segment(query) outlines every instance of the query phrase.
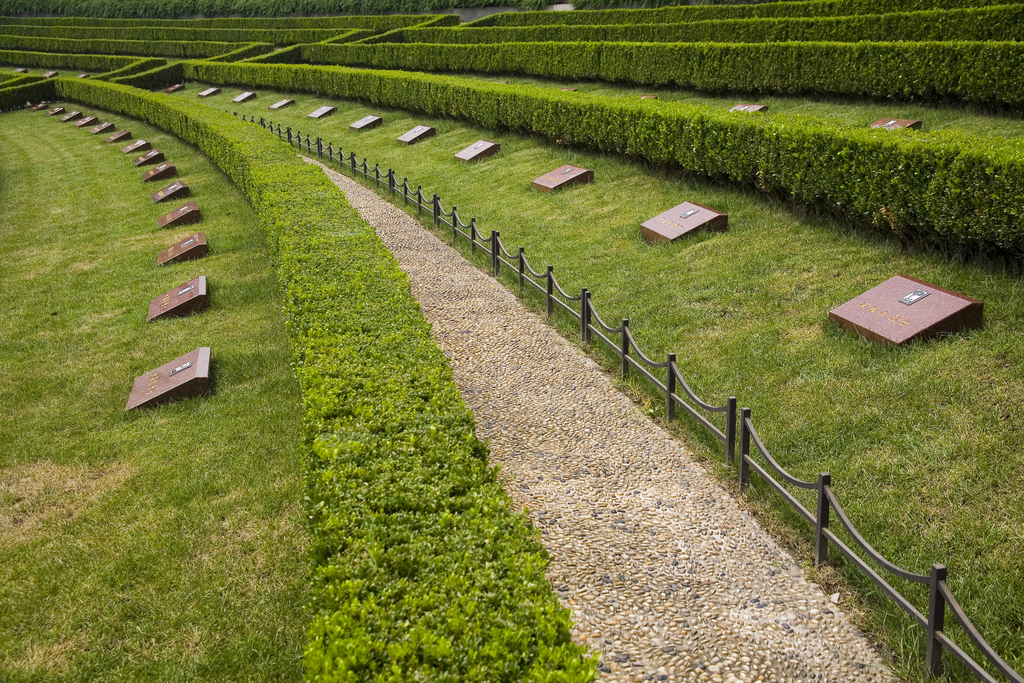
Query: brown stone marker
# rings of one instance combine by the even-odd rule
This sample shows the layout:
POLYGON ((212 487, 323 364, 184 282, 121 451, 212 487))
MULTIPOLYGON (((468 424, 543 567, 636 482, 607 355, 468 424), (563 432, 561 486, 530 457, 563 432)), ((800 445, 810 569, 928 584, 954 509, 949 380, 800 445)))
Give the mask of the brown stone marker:
POLYGON ((77 76, 77 78, 82 79, 91 77, 90 76, 90 74, 86 73, 82 73, 77 76))
POLYGON ((207 301, 205 276, 200 276, 182 284, 151 300, 147 320, 151 321, 160 317, 175 317, 187 315, 205 308, 207 301))
POLYGON ((114 126, 113 123, 108 122, 104 122, 90 129, 90 134, 96 135, 107 131, 115 127, 114 126))
POLYGON ((197 96, 200 98, 204 98, 215 95, 219 94, 221 92, 221 88, 217 87, 211 87, 200 92, 197 96))
POLYGON ((317 109, 308 115, 306 117, 317 119, 327 116, 337 111, 336 107, 330 106, 325 105, 317 109))
POLYGON ((164 163, 145 172, 142 177, 142 182, 148 182, 156 180, 161 180, 173 177, 176 175, 176 167, 170 163, 164 163))
POLYGON ((81 128, 95 124, 99 119, 95 116, 89 116, 81 119, 75 122, 74 125, 81 128))
POLYGON ((488 157, 497 153, 500 149, 500 144, 481 140, 454 155, 455 160, 468 161, 488 157))
POLYGON ((127 130, 120 130, 111 135, 107 138, 105 140, 107 143, 123 141, 132 138, 131 132, 127 130))
POLYGON ((232 102, 238 103, 242 103, 250 100, 256 97, 255 92, 245 91, 232 99, 232 102))
POLYGON ((698 231, 726 230, 728 226, 728 215, 691 202, 685 202, 642 223, 640 229, 642 235, 649 243, 670 242, 688 234, 698 231))
POLYGON ((12 71, 15 73, 27 73, 27 69, 25 68, 16 68, 12 71))
POLYGON ((157 264, 158 266, 173 262, 178 262, 196 259, 206 256, 208 252, 208 248, 205 233, 198 232, 183 240, 176 243, 158 254, 157 264))
POLYGON ((575 88, 561 88, 560 91, 565 92, 576 92, 579 90, 575 88))
POLYGON ((182 181, 176 181, 151 195, 151 202, 156 203, 170 199, 175 199, 187 197, 190 193, 190 188, 182 181))
POLYGON ((140 151, 149 150, 152 148, 151 143, 142 139, 139 139, 121 149, 120 151, 125 154, 129 154, 140 151))
POLYGON ((72 111, 66 114, 59 119, 62 122, 74 121, 82 117, 82 112, 75 110, 77 111, 72 111))
POLYGON ((657 100, 660 98, 656 95, 641 95, 640 98, 642 100, 657 100))
POLYGON ((594 171, 569 165, 564 165, 532 181, 532 187, 544 193, 549 193, 556 189, 576 184, 584 184, 592 182, 594 177, 594 171))
POLYGON ((142 166, 159 163, 164 160, 164 156, 163 152, 155 149, 152 149, 145 154, 133 160, 132 163, 136 166, 142 166))
POLYGON ((138 408, 146 408, 169 402, 178 398, 200 396, 208 391, 210 379, 210 347, 199 347, 189 353, 159 367, 150 372, 135 379, 126 407, 126 411, 138 408))
POLYGON ((732 112, 736 112, 736 111, 752 113, 765 113, 769 110, 769 105, 756 104, 742 103, 734 106, 728 111, 732 112))
POLYGON ((29 112, 34 112, 39 111, 46 108, 50 104, 47 102, 41 102, 29 108, 29 112))
POLYGON ((65 112, 65 110, 63 107, 57 106, 48 111, 47 112, 47 116, 52 116, 61 114, 65 112))
POLYGON ((180 83, 171 86, 163 90, 164 93, 173 93, 184 89, 185 87, 184 83, 180 83))
POLYGON ((844 328, 855 331, 868 340, 886 343, 902 344, 913 339, 928 339, 939 335, 966 329, 979 329, 983 327, 983 302, 907 276, 895 276, 829 312, 828 317, 844 328))
POLYGON ((173 211, 163 216, 158 219, 158 228, 166 228, 192 224, 199 222, 201 218, 201 214, 197 202, 193 200, 173 211))
POLYGON ((420 141, 435 136, 435 128, 423 125, 418 125, 396 139, 407 145, 415 144, 420 141))
POLYGON ((369 115, 349 125, 350 130, 357 131, 373 128, 380 125, 383 120, 381 117, 373 115, 369 115))
POLYGON ((294 100, 290 99, 283 99, 270 105, 268 108, 270 110, 277 110, 294 104, 294 100))
POLYGON ((907 128, 914 130, 919 130, 922 125, 922 121, 918 120, 900 119, 878 119, 869 126, 872 128, 883 128, 887 130, 891 130, 907 128))
POLYGON ((51 78, 56 76, 59 75, 59 71, 47 71, 49 72, 45 72, 42 76, 45 78, 51 78))

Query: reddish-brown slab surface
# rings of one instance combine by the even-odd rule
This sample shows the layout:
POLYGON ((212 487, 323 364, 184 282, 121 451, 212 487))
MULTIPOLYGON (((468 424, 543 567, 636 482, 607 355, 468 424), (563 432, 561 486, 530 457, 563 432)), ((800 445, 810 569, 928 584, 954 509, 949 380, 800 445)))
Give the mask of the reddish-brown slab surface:
POLYGON ((741 103, 734 106, 730 109, 731 112, 742 111, 740 112, 759 113, 766 113, 768 110, 768 105, 744 103, 741 103))
POLYGON ((331 114, 337 111, 336 107, 330 106, 324 106, 320 107, 311 113, 306 116, 309 118, 318 119, 331 114))
POLYGON ((154 204, 165 200, 183 198, 189 196, 190 192, 190 188, 182 181, 176 181, 151 195, 151 199, 154 204))
POLYGON ((882 118, 875 121, 871 124, 870 128, 883 128, 887 130, 891 130, 907 128, 915 130, 919 130, 922 125, 922 121, 918 120, 898 119, 886 119, 882 118))
POLYGON ((642 223, 640 228, 642 236, 650 243, 670 242, 691 233, 698 231, 715 231, 726 230, 728 226, 728 218, 727 214, 690 202, 685 202, 642 223))
POLYGON ((158 219, 158 228, 166 228, 197 223, 201 218, 200 210, 196 201, 189 201, 184 205, 158 219))
POLYGON ((61 114, 65 112, 65 110, 63 107, 57 106, 48 111, 47 112, 47 116, 52 116, 61 114))
POLYGON ((928 339, 938 335, 966 329, 980 329, 983 325, 983 302, 908 276, 895 276, 829 312, 829 317, 844 328, 855 331, 863 337, 873 341, 901 344, 914 339, 928 339))
POLYGON ((488 157, 497 153, 500 149, 500 144, 484 140, 480 140, 454 155, 455 160, 468 161, 488 157))
POLYGON ((158 254, 157 265, 162 265, 173 262, 185 261, 200 258, 206 256, 208 252, 208 248, 205 233, 198 232, 172 245, 158 254))
POLYGON ((104 122, 90 129, 90 134, 95 135, 103 133, 114 128, 113 123, 108 122, 104 122))
POLYGON ((136 158, 131 162, 136 166, 142 166, 159 163, 164 160, 164 155, 162 151, 154 149, 152 149, 141 156, 136 158))
POLYGON ((376 127, 382 123, 382 118, 374 115, 369 115, 349 125, 350 130, 357 131, 376 127))
POLYGON ((59 119, 62 122, 74 121, 82 117, 82 112, 75 110, 77 111, 72 111, 66 114, 59 119))
POLYGON ((59 71, 48 71, 43 74, 44 79, 45 78, 51 78, 56 76, 59 75, 59 71))
POLYGON ((120 130, 111 135, 107 138, 105 140, 107 143, 123 141, 132 138, 131 132, 127 130, 120 130))
POLYGON ((151 300, 147 320, 151 321, 161 317, 170 317, 183 316, 205 308, 207 301, 205 276, 201 276, 186 282, 151 300))
POLYGON ((126 407, 126 411, 138 408, 151 407, 180 398, 198 396, 208 391, 210 379, 210 347, 199 347, 191 352, 173 360, 135 379, 126 407))
POLYGON ((164 163, 145 172, 142 177, 142 182, 148 182, 157 180, 161 180, 173 177, 176 175, 176 168, 173 163, 164 163))
POLYGON ((121 149, 121 153, 128 154, 151 149, 152 147, 151 143, 142 139, 139 139, 126 146, 121 149))
POLYGON ((197 97, 204 98, 218 94, 221 92, 221 88, 217 87, 212 87, 202 91, 197 94, 197 97))
POLYGON ((173 93, 184 89, 185 87, 184 83, 180 83, 171 86, 163 90, 164 93, 173 93))
POLYGON ((49 102, 41 102, 29 108, 29 112, 35 112, 44 109, 48 106, 49 102))
POLYGON ((571 185, 589 183, 593 181, 594 171, 569 165, 564 165, 532 181, 532 187, 544 193, 549 193, 554 190, 571 185))
POLYGON ((435 136, 435 128, 423 125, 418 125, 397 138, 398 141, 408 145, 414 144, 425 139, 435 136))
POLYGON ((272 104, 267 108, 270 110, 277 110, 294 104, 294 100, 290 99, 284 99, 276 102, 272 104))
POLYGON ((256 97, 256 93, 249 91, 245 91, 233 98, 232 102, 238 103, 242 103, 250 100, 256 97))
POLYGON ((98 120, 97 116, 87 116, 75 122, 74 125, 81 128, 94 125, 98 120))

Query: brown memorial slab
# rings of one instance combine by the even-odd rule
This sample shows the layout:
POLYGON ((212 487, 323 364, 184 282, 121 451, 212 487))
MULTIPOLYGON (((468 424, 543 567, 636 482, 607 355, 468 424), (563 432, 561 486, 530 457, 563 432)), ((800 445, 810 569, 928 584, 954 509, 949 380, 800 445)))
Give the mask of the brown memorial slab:
POLYGON ((49 104, 49 102, 41 102, 29 108, 29 112, 34 112, 39 111, 46 108, 49 104))
POLYGON ((196 259, 206 256, 208 252, 208 248, 205 233, 198 232, 178 242, 162 251, 158 253, 157 264, 158 266, 173 262, 178 262, 196 259))
POLYGON ((398 141, 407 145, 411 145, 423 140, 434 136, 436 131, 433 127, 422 125, 418 125, 397 138, 398 141))
POLYGON ((659 96, 655 95, 651 95, 650 94, 646 95, 641 95, 640 98, 642 100, 658 100, 659 96))
POLYGON ((320 107, 306 116, 309 118, 318 119, 332 114, 337 111, 336 107, 330 106, 325 105, 320 107))
POLYGON ((199 276, 180 285, 151 300, 148 313, 147 322, 162 317, 171 317, 184 316, 205 309, 207 301, 205 276, 199 276))
POLYGON ((575 88, 561 88, 560 91, 565 92, 576 92, 579 90, 575 88))
POLYGON ((210 347, 200 347, 187 354, 165 364, 135 379, 126 407, 126 411, 138 408, 148 408, 182 398, 199 396, 209 391, 210 377, 210 347))
POLYGON ((104 122, 90 129, 90 134, 95 135, 103 133, 114 128, 114 124, 109 122, 104 122))
POLYGON ((855 331, 866 339, 885 343, 902 344, 913 339, 925 339, 966 329, 979 329, 983 327, 983 302, 907 276, 895 276, 829 312, 829 317, 843 328, 855 331))
POLYGON ((163 216, 158 219, 158 228, 167 228, 198 223, 202 217, 197 202, 193 200, 173 211, 163 216))
POLYGON ((670 242, 693 232, 700 231, 727 230, 728 224, 728 215, 691 202, 685 202, 642 223, 640 229, 642 235, 649 243, 670 242))
POLYGON ((98 120, 97 116, 87 116, 75 122, 74 126, 82 128, 89 126, 95 125, 98 120))
POLYGON ((186 197, 190 195, 190 188, 182 181, 176 181, 151 195, 152 202, 155 203, 171 199, 177 199, 186 197))
POLYGON ((25 68, 16 68, 12 71, 15 73, 27 73, 27 69, 25 68))
POLYGON ((173 177, 176 175, 176 167, 171 163, 167 163, 165 162, 145 172, 142 177, 142 182, 148 182, 157 180, 161 180, 173 177))
POLYGON ((175 84, 163 90, 164 93, 172 93, 177 92, 183 90, 186 86, 182 83, 178 83, 180 84, 175 84))
POLYGON ((373 128, 381 124, 383 120, 381 117, 373 115, 369 115, 349 125, 350 130, 357 131, 373 128))
POLYGON ((51 78, 56 76, 59 75, 59 71, 49 71, 42 74, 43 78, 51 78))
POLYGON ((155 149, 153 149, 138 157, 131 162, 136 166, 142 166, 159 163, 165 160, 163 152, 155 149))
POLYGON ((65 108, 58 106, 48 110, 46 116, 52 116, 61 114, 65 112, 65 108))
POLYGON ((132 136, 131 132, 127 130, 121 130, 114 133, 104 140, 108 143, 114 142, 118 142, 126 140, 130 140, 132 136))
POLYGON ((272 104, 267 108, 270 110, 278 110, 291 105, 294 104, 294 100, 290 99, 284 99, 276 102, 272 104))
POLYGON ((63 122, 73 121, 78 119, 82 117, 82 113, 78 110, 69 112, 60 118, 60 121, 63 122))
POLYGON ((463 161, 470 161, 491 156, 500 151, 500 144, 481 140, 454 155, 455 159, 463 161))
POLYGON ((121 152, 125 154, 130 154, 136 152, 148 150, 152 148, 151 143, 142 139, 139 139, 126 146, 121 149, 121 152))
POLYGON ((766 113, 770 109, 768 105, 745 103, 741 103, 732 107, 729 111, 734 112, 762 113, 766 113))
POLYGON ((196 97, 204 98, 219 94, 221 92, 221 88, 217 87, 212 87, 204 90, 198 93, 196 97))
POLYGON ((76 78, 82 79, 91 77, 90 76, 90 74, 86 73, 81 73, 83 74, 79 74, 76 78))
POLYGON ((576 184, 584 184, 592 182, 594 177, 594 171, 569 165, 564 165, 532 181, 532 187, 544 193, 549 193, 556 189, 576 184))
POLYGON ((872 128, 882 128, 887 130, 906 129, 919 130, 923 122, 919 120, 899 119, 883 119, 875 120, 870 126, 872 128))
POLYGON ((231 102, 240 103, 246 102, 256 97, 256 93, 249 91, 245 91, 233 98, 231 102))

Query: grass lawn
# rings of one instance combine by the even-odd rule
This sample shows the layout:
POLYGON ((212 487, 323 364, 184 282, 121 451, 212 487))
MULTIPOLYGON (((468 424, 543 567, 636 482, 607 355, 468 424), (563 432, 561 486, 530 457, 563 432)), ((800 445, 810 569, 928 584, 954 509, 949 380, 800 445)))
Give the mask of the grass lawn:
POLYGON ((184 143, 139 123, 96 113, 150 141, 172 160, 204 213, 199 225, 158 231, 156 220, 187 200, 153 204, 148 197, 166 182, 141 183, 142 172, 114 145, 43 112, 4 114, 0 132, 0 398, 4 416, 0 423, 0 658, 0 681, 163 681, 299 681, 308 615, 305 611, 308 571, 302 513, 301 398, 289 365, 290 351, 269 251, 248 202, 210 162, 184 143), (134 378, 199 346, 212 346, 212 394, 145 411, 123 410, 134 378), (209 309, 190 317, 146 323, 148 300, 199 274, 208 277, 209 309), (195 230, 206 231, 211 253, 205 259, 157 268, 156 253, 195 230))
MULTIPOLYGON (((1019 273, 984 263, 964 264, 904 249, 873 234, 824 219, 804 216, 753 191, 691 179, 672 171, 558 146, 538 138, 483 130, 456 120, 438 119, 303 94, 288 94, 297 104, 275 113, 266 108, 286 93, 263 92, 248 104, 229 102, 243 88, 225 88, 208 106, 267 118, 356 152, 441 196, 446 209, 455 203, 466 220, 475 215, 483 232, 498 229, 510 251, 521 244, 537 270, 550 263, 568 292, 587 286, 602 317, 611 324, 625 316, 646 353, 657 359, 677 351, 681 368, 698 394, 719 405, 731 394, 749 408, 769 450, 796 476, 813 480, 819 471, 831 471, 838 497, 865 537, 884 555, 909 570, 927 574, 932 563, 946 563, 954 591, 985 637, 1019 670, 1024 668, 1024 563, 1024 416, 1018 408, 1024 398, 1024 286, 1019 273), (913 276, 985 301, 985 330, 895 349, 870 343, 829 323, 826 312, 897 273, 913 276), (687 199, 729 213, 729 232, 698 236, 671 245, 649 246, 639 236, 638 223, 687 199), (545 196, 529 188, 531 180, 565 163, 595 169, 595 183, 545 196), (469 166, 451 156, 480 138, 502 143, 500 154, 469 166), (394 139, 417 124, 435 125, 438 136, 408 148, 394 139), (371 112, 385 116, 383 126, 359 133, 348 131, 348 124, 371 112), (315 122, 305 116, 324 103, 339 106, 335 115, 315 122)), ((901 675, 922 681, 923 635, 888 603, 849 575, 871 604, 864 623, 894 654, 901 675)), ((882 105, 857 105, 850 117, 864 124, 879 116, 914 115, 917 109, 882 105)), ((717 462, 718 447, 686 421, 678 425, 701 456, 717 462)), ((992 135, 1003 122, 1007 136, 1021 129, 1021 122, 992 116, 992 135)), ((776 509, 776 517, 765 522, 793 534, 792 518, 776 509)), ((926 610, 926 596, 916 586, 893 582, 926 610)), ((653 415, 662 414, 664 402, 650 394, 644 399, 653 415)), ((807 559, 812 545, 798 531, 795 547, 807 559)), ((772 504, 756 489, 751 502, 757 508, 772 504)), ((202 86, 193 83, 180 96, 193 98, 202 86)), ((940 110, 954 123, 963 110, 940 110)), ((818 577, 827 583, 836 579, 825 570, 818 577)), ((740 98, 718 98, 724 105, 740 98)))

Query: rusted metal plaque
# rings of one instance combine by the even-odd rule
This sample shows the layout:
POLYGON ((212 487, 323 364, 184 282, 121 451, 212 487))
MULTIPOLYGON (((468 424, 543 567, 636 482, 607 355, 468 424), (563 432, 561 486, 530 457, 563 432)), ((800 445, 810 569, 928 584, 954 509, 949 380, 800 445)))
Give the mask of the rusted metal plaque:
POLYGON ((594 177, 594 171, 569 165, 564 165, 532 181, 532 187, 544 193, 549 193, 556 189, 577 184, 584 184, 592 182, 594 177))
POLYGON ((199 276, 180 285, 151 300, 147 320, 151 321, 161 317, 174 317, 187 315, 205 308, 207 301, 205 276, 199 276))
POLYGON ((157 266, 173 262, 178 262, 196 259, 206 256, 208 252, 208 248, 205 233, 198 232, 178 242, 164 250, 158 253, 157 266))
POLYGON ((82 113, 78 110, 69 112, 60 118, 60 121, 63 122, 73 121, 78 119, 82 117, 82 113))
POLYGON ((65 112, 65 108, 57 106, 46 112, 48 116, 52 116, 61 114, 65 112))
POLYGON ((41 75, 45 78, 51 78, 56 76, 59 75, 59 71, 48 71, 41 75))
POLYGON ((491 156, 500 151, 501 144, 483 140, 480 140, 454 155, 455 159, 463 161, 470 161, 491 156))
POLYGON ((97 116, 87 116, 75 122, 74 125, 81 128, 94 125, 98 120, 97 116))
POLYGON ((91 77, 90 76, 90 74, 86 73, 82 73, 77 76, 77 78, 82 79, 91 77))
POLYGON ((204 98, 215 95, 219 94, 221 92, 221 88, 217 87, 213 87, 206 89, 196 95, 200 98, 204 98))
POLYGON ((396 139, 407 145, 415 144, 420 141, 435 136, 435 128, 423 125, 418 125, 396 139))
POLYGON ((308 118, 312 118, 317 119, 327 116, 337 111, 336 107, 330 106, 324 106, 320 107, 311 113, 307 115, 308 118))
POLYGON ((866 339, 883 343, 902 344, 914 339, 926 339, 967 329, 979 329, 983 327, 983 302, 908 276, 895 276, 829 312, 828 317, 844 328, 855 331, 866 339))
POLYGON ((350 130, 357 131, 373 128, 381 124, 383 120, 381 117, 373 115, 369 115, 349 125, 350 130))
POLYGON ((105 140, 107 143, 123 141, 132 138, 131 132, 127 130, 120 130, 111 135, 107 138, 105 140))
POLYGON ((145 172, 142 177, 142 182, 148 182, 157 180, 161 180, 173 177, 176 175, 176 167, 171 163, 164 163, 145 172))
POLYGON ((183 90, 185 86, 182 82, 171 86, 163 90, 164 93, 172 93, 183 90))
POLYGON ((922 125, 922 121, 918 120, 900 119, 878 119, 871 124, 870 128, 882 128, 888 130, 903 129, 905 128, 915 130, 919 130, 922 125))
POLYGON ((29 112, 34 112, 39 111, 46 108, 49 104, 49 102, 41 102, 29 108, 29 112))
POLYGON ((197 223, 201 218, 201 214, 197 202, 193 200, 173 211, 163 216, 158 219, 158 228, 166 228, 197 223))
POLYGON ((272 104, 267 108, 270 110, 277 110, 294 104, 294 100, 290 99, 283 99, 272 104))
POLYGON ((121 149, 121 152, 125 154, 129 154, 140 151, 149 150, 152 148, 151 143, 142 139, 139 139, 121 149))
POLYGON ((209 391, 210 377, 210 347, 200 347, 135 379, 125 410, 153 407, 180 398, 199 396, 209 391))
POLYGON ((746 103, 741 103, 732 107, 729 111, 733 112, 766 113, 770 107, 767 105, 746 103))
POLYGON ((109 122, 104 122, 90 129, 90 134, 95 135, 103 133, 109 130, 114 128, 114 124, 109 122))
POLYGON ((136 166, 142 166, 159 163, 164 160, 164 156, 163 152, 155 149, 152 149, 141 156, 133 160, 132 163, 136 166))
POLYGON ((190 188, 182 181, 176 181, 151 195, 151 202, 156 203, 171 199, 177 199, 189 196, 190 192, 190 188))
POLYGON ((691 233, 698 231, 715 231, 726 230, 728 226, 728 215, 691 202, 685 202, 642 223, 640 229, 642 235, 649 243, 670 242, 691 233))
POLYGON ((245 91, 240 94, 232 99, 232 102, 238 103, 242 103, 250 100, 256 98, 256 93, 249 91, 245 91))

